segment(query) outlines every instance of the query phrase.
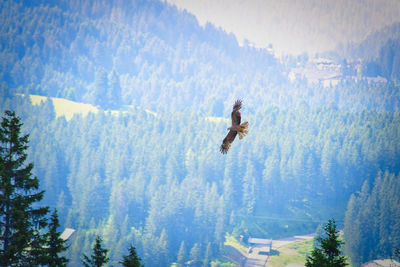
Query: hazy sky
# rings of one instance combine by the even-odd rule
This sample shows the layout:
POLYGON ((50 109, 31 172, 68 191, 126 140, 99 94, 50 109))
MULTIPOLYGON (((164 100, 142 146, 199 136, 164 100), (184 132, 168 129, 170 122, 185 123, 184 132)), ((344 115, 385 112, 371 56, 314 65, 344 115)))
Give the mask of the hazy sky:
POLYGON ((258 47, 266 47, 271 43, 277 53, 292 53, 299 54, 305 51, 311 53, 324 51, 335 48, 340 43, 346 43, 350 41, 361 41, 369 34, 378 30, 387 25, 400 21, 400 0, 394 0, 272 0, 166 0, 194 14, 202 25, 209 21, 229 32, 233 32, 240 42, 245 38, 258 47))

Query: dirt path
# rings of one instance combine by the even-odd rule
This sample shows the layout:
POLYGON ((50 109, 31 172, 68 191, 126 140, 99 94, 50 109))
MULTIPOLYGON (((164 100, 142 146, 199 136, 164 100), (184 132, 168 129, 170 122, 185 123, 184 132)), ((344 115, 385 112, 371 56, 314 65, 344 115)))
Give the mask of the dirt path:
MULTIPOLYGON (((269 255, 262 252, 263 251, 269 250, 269 248, 267 249, 261 246, 257 247, 253 247, 252 252, 247 254, 246 261, 244 267, 260 267, 267 266, 268 258, 269 260, 269 255)), ((309 235, 295 236, 276 240, 272 240, 272 249, 277 249, 292 243, 309 240, 314 238, 316 234, 307 234, 309 235)))
POLYGON ((296 236, 280 239, 276 240, 272 240, 272 249, 277 249, 283 246, 293 243, 301 241, 304 241, 312 239, 315 237, 315 234, 310 234, 306 235, 296 236))

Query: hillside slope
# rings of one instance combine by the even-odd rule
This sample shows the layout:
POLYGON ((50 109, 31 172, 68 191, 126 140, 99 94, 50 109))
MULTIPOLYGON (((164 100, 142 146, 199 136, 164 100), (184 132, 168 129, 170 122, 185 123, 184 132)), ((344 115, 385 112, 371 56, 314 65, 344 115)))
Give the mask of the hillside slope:
POLYGON ((182 242, 188 251, 193 250, 205 257, 206 251, 217 257, 226 232, 238 235, 278 238, 296 234, 312 232, 320 222, 332 217, 342 220, 349 195, 359 190, 364 181, 373 182, 379 170, 386 169, 394 173, 400 171, 397 159, 400 154, 400 121, 398 113, 366 111, 354 113, 340 111, 335 106, 313 109, 303 105, 293 110, 280 109, 273 106, 261 107, 252 113, 244 106, 242 115, 250 124, 249 134, 242 140, 235 140, 227 156, 218 151, 230 120, 212 117, 207 119, 200 115, 174 112, 157 113, 157 116, 138 108, 117 116, 99 109, 97 113, 89 113, 85 116, 73 116, 69 121, 57 116, 55 109, 48 101, 36 106, 32 105, 31 98, 16 96, 0 100, 1 109, 15 109, 24 122, 24 132, 30 133, 30 144, 29 160, 35 163, 34 173, 40 180, 41 188, 47 191, 43 203, 59 209, 62 226, 76 229, 75 237, 68 254, 72 264, 79 264, 82 253, 87 253, 96 233, 101 235, 110 251, 110 256, 116 264, 128 245, 133 243, 147 266, 165 266, 176 260, 182 242))
POLYGON ((98 108, 90 104, 80 103, 61 98, 47 97, 36 95, 30 95, 30 98, 33 105, 40 105, 46 101, 52 101, 54 108, 55 113, 57 118, 63 116, 68 121, 75 115, 80 115, 85 116, 89 113, 94 113, 95 115, 98 111, 98 108))
POLYGON ((258 47, 268 47, 271 43, 277 54, 299 54, 306 52, 312 55, 337 48, 340 44, 357 43, 362 41, 370 34, 392 24, 400 21, 400 2, 395 0, 355 0, 319 1, 315 0, 301 1, 292 0, 276 1, 259 0, 248 2, 237 0, 221 1, 171 0, 167 1, 173 3, 182 9, 186 9, 196 15, 199 21, 203 26, 208 21, 230 32, 235 33, 242 44, 245 38, 258 47))
POLYGON ((180 11, 164 2, 154 1, 114 1, 98 0, 94 5, 73 1, 62 1, 51 4, 45 1, 36 1, 29 6, 23 1, 1 1, 0 28, 2 44, 0 48, 0 77, 14 92, 35 94, 63 98, 96 105, 106 109, 117 109, 124 105, 138 105, 153 110, 177 110, 206 108, 213 96, 217 95, 222 99, 237 98, 245 88, 251 87, 252 79, 258 73, 263 80, 277 81, 282 77, 275 59, 267 52, 251 48, 240 49, 234 36, 213 27, 200 27, 193 15, 180 11))
MULTIPOLYGON (((164 2, 134 0, 110 1, 98 0, 92 5, 78 1, 62 1, 51 4, 43 0, 39 0, 29 5, 24 1, 1 1, 3 7, 0 11, 0 31, 1 35, 0 64, 1 91, 4 87, 12 93, 32 94, 66 99, 89 104, 105 109, 117 110, 132 105, 157 112, 171 111, 197 113, 209 116, 229 116, 233 100, 240 98, 244 99, 251 112, 270 103, 283 108, 296 108, 302 103, 312 106, 325 106, 334 103, 341 109, 350 110, 376 109, 381 110, 397 110, 398 92, 391 84, 368 85, 359 79, 349 81, 342 77, 344 81, 332 90, 321 90, 318 84, 309 87, 301 78, 297 83, 290 83, 287 78, 291 68, 296 67, 296 58, 288 57, 281 63, 269 51, 248 46, 240 47, 235 37, 210 25, 200 26, 194 16, 164 2)), ((308 57, 301 57, 298 62, 303 61, 308 57)))

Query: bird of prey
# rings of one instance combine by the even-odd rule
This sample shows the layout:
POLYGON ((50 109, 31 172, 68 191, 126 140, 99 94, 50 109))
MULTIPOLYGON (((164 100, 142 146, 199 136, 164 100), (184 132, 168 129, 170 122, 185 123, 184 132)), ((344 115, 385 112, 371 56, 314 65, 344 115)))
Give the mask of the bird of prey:
POLYGON ((229 131, 225 138, 224 139, 221 146, 220 145, 220 150, 222 154, 226 154, 235 138, 238 133, 239 135, 239 139, 242 139, 248 132, 248 127, 249 123, 245 122, 241 124, 241 115, 239 110, 241 109, 242 105, 242 101, 240 100, 236 100, 233 106, 233 110, 231 114, 231 117, 232 123, 231 127, 227 128, 229 131))

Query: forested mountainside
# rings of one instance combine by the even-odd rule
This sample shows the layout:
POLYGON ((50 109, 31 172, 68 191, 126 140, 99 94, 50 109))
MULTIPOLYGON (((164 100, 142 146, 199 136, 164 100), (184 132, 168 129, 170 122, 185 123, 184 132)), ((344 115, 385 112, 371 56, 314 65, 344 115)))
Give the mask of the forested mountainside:
POLYGON ((386 79, 394 81, 398 83, 400 82, 400 36, 396 39, 391 39, 386 42, 381 48, 379 52, 379 56, 376 57, 366 62, 363 69, 365 75, 372 76, 378 76, 385 77, 386 79))
POLYGON ((399 224, 398 219, 400 215, 400 198, 399 194, 400 188, 400 177, 387 171, 385 172, 380 172, 373 184, 367 181, 363 185, 361 191, 351 197, 348 204, 344 225, 344 231, 346 242, 346 253, 350 256, 353 266, 359 266, 363 263, 379 258, 390 257, 394 258, 399 256, 399 243, 400 229, 396 226, 399 224))
POLYGON ((166 108, 179 110, 190 107, 196 110, 206 101, 213 95, 228 98, 230 90, 247 88, 260 70, 264 73, 258 80, 266 81, 282 79, 272 54, 252 49, 240 49, 234 36, 209 26, 203 28, 198 25, 194 16, 186 13, 178 12, 176 8, 157 1, 110 1, 100 0, 91 2, 85 1, 61 1, 57 3, 42 1, 36 1, 27 6, 24 1, 3 1, 0 19, 2 37, 1 70, 1 77, 11 87, 24 86, 31 93, 52 96, 56 96, 99 105, 105 108, 117 108, 124 104, 138 104, 153 110, 166 108))
POLYGON ((202 24, 210 21, 216 25, 221 26, 229 32, 233 32, 238 36, 241 43, 246 42, 242 39, 247 39, 257 47, 264 47, 271 45, 280 54, 298 54, 306 53, 312 55, 345 46, 349 43, 358 43, 364 40, 366 36, 384 27, 400 21, 398 14, 400 13, 400 3, 395 0, 350 0, 325 1, 311 0, 306 1, 288 0, 275 1, 255 0, 245 5, 240 0, 220 1, 205 0, 201 1, 191 0, 168 0, 168 2, 175 3, 180 7, 196 14, 202 24))
POLYGON ((398 83, 400 80, 400 23, 396 23, 386 27, 368 36, 366 39, 359 43, 350 44, 346 47, 327 53, 337 60, 344 60, 356 62, 361 62, 361 71, 364 76, 373 77, 378 77, 376 76, 384 77, 388 80, 392 80, 398 83))
MULTIPOLYGON (((400 170, 399 84, 393 72, 383 80, 371 80, 361 72, 344 71, 350 66, 338 65, 337 83, 311 82, 301 76, 291 80, 287 78, 294 67, 300 68, 308 62, 307 56, 276 58, 268 51, 247 46, 240 47, 235 37, 209 24, 204 27, 199 26, 194 16, 159 1, 98 0, 94 1, 44 1, 1 1, 0 20, 0 110, 13 109, 24 123, 24 131, 30 134, 29 160, 35 164, 34 171, 46 193, 43 204, 58 208, 62 226, 76 229, 68 254, 71 266, 79 266, 82 254, 89 251, 96 234, 101 235, 110 251, 111 262, 115 265, 130 243, 135 245, 146 266, 167 266, 178 259, 189 260, 201 260, 219 257, 225 234, 277 238, 296 234, 313 232, 318 225, 333 216, 343 228, 347 208, 347 218, 365 218, 347 200, 359 203, 359 192, 364 183, 386 190, 394 185, 392 180, 381 184, 379 177, 387 170, 387 177, 397 177, 400 170), (236 140, 226 156, 220 154, 219 147, 228 127, 233 100, 243 98, 242 118, 250 123, 248 135, 242 140, 236 140), (78 114, 73 117, 56 116, 53 101, 33 106, 28 94, 62 98, 95 105, 98 113, 78 114)), ((383 252, 379 256, 389 256, 387 247, 392 245, 385 234, 376 234, 383 252)), ((358 262, 362 245, 351 243, 348 252, 358 262)), ((385 196, 363 189, 375 199, 385 196)), ((378 220, 367 225, 375 228, 378 220)), ((389 227, 382 223, 382 231, 389 227)), ((390 229, 399 230, 397 224, 390 229)), ((389 200, 396 206, 397 200, 389 200)))
POLYGON ((361 58, 366 61, 376 59, 379 55, 380 51, 385 44, 390 40, 400 40, 400 23, 394 23, 394 24, 387 26, 372 33, 368 35, 365 39, 360 42, 354 42, 349 44, 341 49, 337 49, 336 52, 340 54, 344 58, 356 60, 361 58))
POLYGON ((311 109, 305 105, 293 110, 283 110, 272 106, 259 110, 254 114, 243 111, 251 126, 249 135, 234 144, 226 157, 218 151, 228 121, 222 118, 195 116, 179 113, 153 114, 135 109, 118 115, 100 112, 96 115, 76 116, 67 122, 63 117, 56 119, 50 100, 39 106, 31 106, 29 98, 17 96, 2 103, 2 107, 15 109, 24 119, 26 132, 30 132, 31 159, 35 164, 35 172, 46 190, 45 203, 59 209, 63 224, 78 230, 69 252, 73 263, 79 263, 82 251, 88 251, 96 233, 101 233, 111 251, 111 258, 118 259, 129 243, 133 242, 148 266, 162 266, 175 261, 182 241, 188 251, 197 246, 203 257, 209 243, 215 256, 226 232, 256 236, 275 237, 311 231, 321 222, 333 216, 342 221, 348 198, 366 181, 372 184, 378 172, 384 169, 394 173, 399 173, 400 139, 399 113, 367 111, 356 113, 343 112, 333 107, 311 109))
POLYGON ((123 105, 138 105, 153 110, 170 110, 208 113, 214 115, 228 114, 235 97, 246 97, 246 105, 253 110, 268 104, 274 104, 282 108, 295 107, 304 101, 311 106, 322 106, 335 102, 339 108, 362 110, 365 106, 385 110, 397 110, 398 92, 391 84, 372 86, 362 82, 350 85, 344 84, 332 90, 326 90, 318 86, 291 84, 286 79, 292 65, 281 65, 268 51, 247 47, 239 47, 235 37, 211 26, 200 27, 193 15, 178 11, 175 7, 156 1, 114 1, 96 0, 91 3, 86 1, 61 1, 57 2, 37 1, 28 4, 24 1, 3 1, 0 17, 1 46, 0 61, 0 77, 13 92, 28 93, 57 97, 98 105, 104 109, 119 109, 123 105))

